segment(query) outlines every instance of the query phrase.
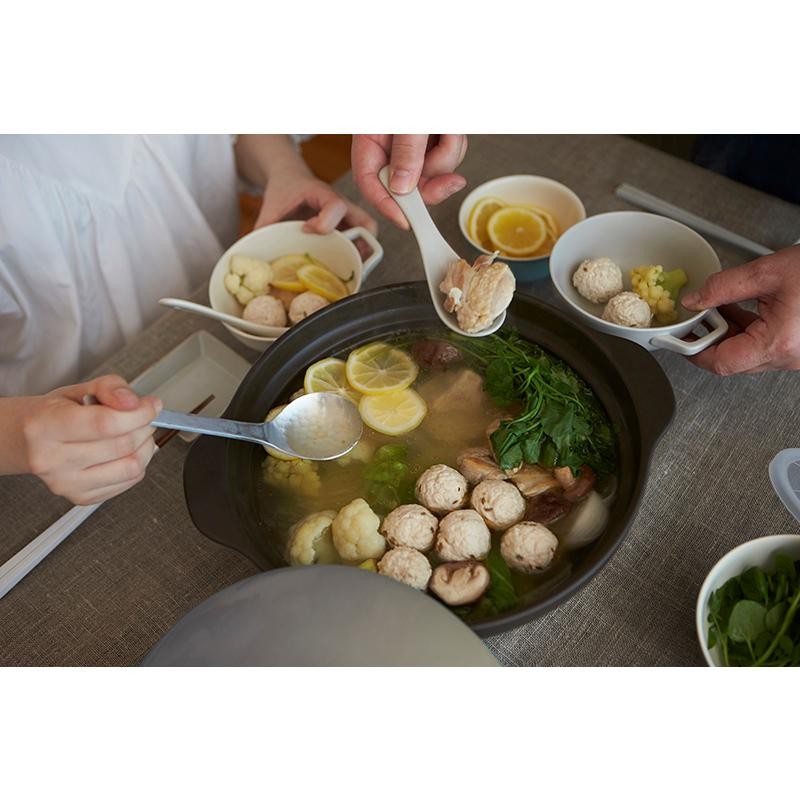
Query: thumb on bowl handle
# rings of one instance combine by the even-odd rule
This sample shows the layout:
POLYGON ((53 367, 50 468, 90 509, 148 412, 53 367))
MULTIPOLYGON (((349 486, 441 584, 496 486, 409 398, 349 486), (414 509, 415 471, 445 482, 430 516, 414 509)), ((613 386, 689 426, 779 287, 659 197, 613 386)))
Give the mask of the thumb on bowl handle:
POLYGON ((701 321, 709 328, 709 333, 694 341, 687 342, 670 335, 661 335, 653 337, 650 341, 656 347, 672 351, 687 356, 695 355, 716 342, 728 332, 728 324, 717 309, 710 309, 701 321))
POLYGON ((362 270, 362 281, 367 278, 371 272, 383 258, 384 251, 381 245, 375 236, 364 227, 358 226, 342 231, 342 234, 350 240, 353 241, 358 238, 364 239, 372 250, 372 252, 368 258, 363 261, 362 270))

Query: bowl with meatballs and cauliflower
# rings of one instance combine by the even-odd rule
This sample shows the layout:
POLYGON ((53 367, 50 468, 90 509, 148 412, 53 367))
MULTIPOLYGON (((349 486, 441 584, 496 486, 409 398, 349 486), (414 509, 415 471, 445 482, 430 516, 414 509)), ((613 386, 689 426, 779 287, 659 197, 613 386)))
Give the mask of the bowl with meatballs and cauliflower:
POLYGON ((681 303, 682 292, 699 288, 710 275, 722 269, 718 257, 706 240, 687 226, 665 217, 643 212, 611 212, 590 217, 567 230, 555 244, 550 260, 550 274, 557 291, 583 323, 600 332, 628 339, 649 350, 666 349, 685 355, 694 355, 719 340, 727 332, 727 324, 716 308, 696 313, 684 309, 681 303), (695 337, 690 341, 683 338, 690 334, 695 337))

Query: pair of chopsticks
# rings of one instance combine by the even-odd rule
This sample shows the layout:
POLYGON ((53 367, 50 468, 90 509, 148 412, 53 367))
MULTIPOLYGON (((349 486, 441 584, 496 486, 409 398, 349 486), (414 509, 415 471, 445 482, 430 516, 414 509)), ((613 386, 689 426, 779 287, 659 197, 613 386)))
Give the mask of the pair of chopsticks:
POLYGON ((623 183, 618 186, 615 192, 617 197, 636 206, 673 219, 684 224, 698 232, 720 241, 733 245, 756 256, 768 255, 775 252, 764 246, 714 223, 629 184, 623 183))
MULTIPOLYGON (((90 516, 102 503, 73 507, 10 559, 0 566, 0 599, 6 594, 23 578, 28 574, 90 516)), ((163 448, 167 442, 178 434, 176 430, 160 431, 154 440, 157 450, 163 448)), ((215 397, 211 395, 189 412, 195 414, 203 410, 215 397)), ((84 404, 96 402, 92 399, 84 399, 84 404)))

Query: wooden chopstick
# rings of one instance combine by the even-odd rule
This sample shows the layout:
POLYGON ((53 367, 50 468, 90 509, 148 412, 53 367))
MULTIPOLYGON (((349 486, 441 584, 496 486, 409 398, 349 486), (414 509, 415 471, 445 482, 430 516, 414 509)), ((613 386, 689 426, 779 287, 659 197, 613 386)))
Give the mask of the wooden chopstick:
MULTIPOLYGON (((175 436, 180 432, 177 430, 172 429, 160 431, 154 440, 156 447, 160 449, 175 436)), ((191 414, 197 414, 209 405, 216 397, 212 394, 190 411, 191 414)))

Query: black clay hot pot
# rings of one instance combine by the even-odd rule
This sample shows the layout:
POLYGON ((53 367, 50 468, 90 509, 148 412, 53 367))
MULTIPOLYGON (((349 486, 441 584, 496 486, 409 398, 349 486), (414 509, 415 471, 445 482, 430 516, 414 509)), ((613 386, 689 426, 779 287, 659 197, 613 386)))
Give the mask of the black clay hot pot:
MULTIPOLYGON (((508 311, 507 324, 565 361, 584 378, 600 398, 618 434, 619 486, 606 532, 587 550, 568 578, 529 606, 472 625, 480 635, 490 635, 518 626, 556 606, 585 585, 604 566, 623 539, 641 497, 653 448, 668 424, 674 411, 674 395, 666 376, 650 354, 631 342, 586 330, 564 314, 535 298, 518 293, 508 311)), ((266 412, 300 387, 306 367, 325 356, 342 355, 363 343, 405 331, 441 327, 428 295, 427 285, 420 282, 385 287, 353 296, 327 308, 287 332, 261 356, 244 379, 224 416, 247 421, 262 421, 266 412)), ((202 533, 220 543, 235 548, 264 570, 285 565, 280 541, 269 530, 259 506, 260 469, 265 453, 256 445, 203 436, 192 447, 185 462, 184 483, 187 505, 193 522, 202 533)))

